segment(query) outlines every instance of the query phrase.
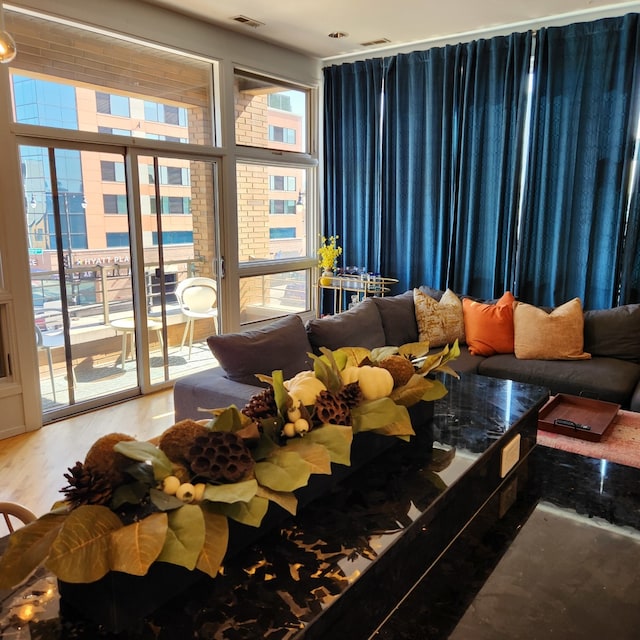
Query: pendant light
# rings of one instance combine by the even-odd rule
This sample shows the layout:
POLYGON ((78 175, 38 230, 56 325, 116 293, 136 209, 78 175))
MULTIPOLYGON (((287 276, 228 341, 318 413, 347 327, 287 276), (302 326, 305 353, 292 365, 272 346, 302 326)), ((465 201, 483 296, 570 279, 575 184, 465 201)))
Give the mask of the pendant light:
POLYGON ((0 0, 0 63, 9 63, 15 58, 17 51, 15 40, 13 38, 5 29, 4 20, 4 13, 3 4, 0 0))

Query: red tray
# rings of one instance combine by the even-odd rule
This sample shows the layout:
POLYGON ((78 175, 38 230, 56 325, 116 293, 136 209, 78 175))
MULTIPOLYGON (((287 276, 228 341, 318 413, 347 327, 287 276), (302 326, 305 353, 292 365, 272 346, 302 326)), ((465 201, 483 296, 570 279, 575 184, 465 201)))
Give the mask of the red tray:
POLYGON ((563 394, 557 394, 539 412, 538 427, 541 429, 580 439, 592 441, 599 441, 611 424, 621 405, 594 399, 563 394))

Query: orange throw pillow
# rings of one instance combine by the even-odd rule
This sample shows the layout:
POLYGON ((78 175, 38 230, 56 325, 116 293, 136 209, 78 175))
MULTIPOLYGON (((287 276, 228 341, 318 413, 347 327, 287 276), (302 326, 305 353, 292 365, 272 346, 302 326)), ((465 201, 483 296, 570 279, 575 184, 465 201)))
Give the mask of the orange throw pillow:
POLYGON ((514 338, 513 305, 516 298, 508 291, 493 305, 476 302, 466 298, 462 300, 466 342, 470 353, 474 355, 489 356, 500 353, 514 353, 514 338))

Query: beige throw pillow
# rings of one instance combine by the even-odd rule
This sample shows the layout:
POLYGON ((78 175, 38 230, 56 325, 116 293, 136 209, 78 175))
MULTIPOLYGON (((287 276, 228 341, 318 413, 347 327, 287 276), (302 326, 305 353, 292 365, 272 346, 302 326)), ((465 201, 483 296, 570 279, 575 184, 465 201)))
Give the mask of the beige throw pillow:
POLYGON ((439 302, 419 289, 414 288, 414 303, 420 341, 429 343, 430 347, 437 347, 452 344, 457 338, 461 344, 464 340, 464 323, 462 303, 456 294, 447 288, 439 302))
POLYGON ((581 303, 578 297, 558 307, 549 313, 544 310, 525 303, 516 303, 514 310, 514 352, 517 359, 557 360, 570 360, 589 359, 591 354, 583 352, 584 340, 584 316, 581 303))

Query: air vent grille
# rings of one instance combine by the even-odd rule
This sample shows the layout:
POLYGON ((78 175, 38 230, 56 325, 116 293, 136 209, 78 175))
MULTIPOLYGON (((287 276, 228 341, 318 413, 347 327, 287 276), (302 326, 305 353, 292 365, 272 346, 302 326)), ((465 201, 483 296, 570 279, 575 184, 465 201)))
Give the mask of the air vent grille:
POLYGON ((379 39, 373 40, 361 43, 361 46, 377 46, 389 43, 391 42, 389 39, 385 38, 381 38, 379 39))
POLYGON ((231 18, 232 20, 249 27, 256 28, 260 27, 265 26, 265 24, 257 20, 241 15, 231 18))

